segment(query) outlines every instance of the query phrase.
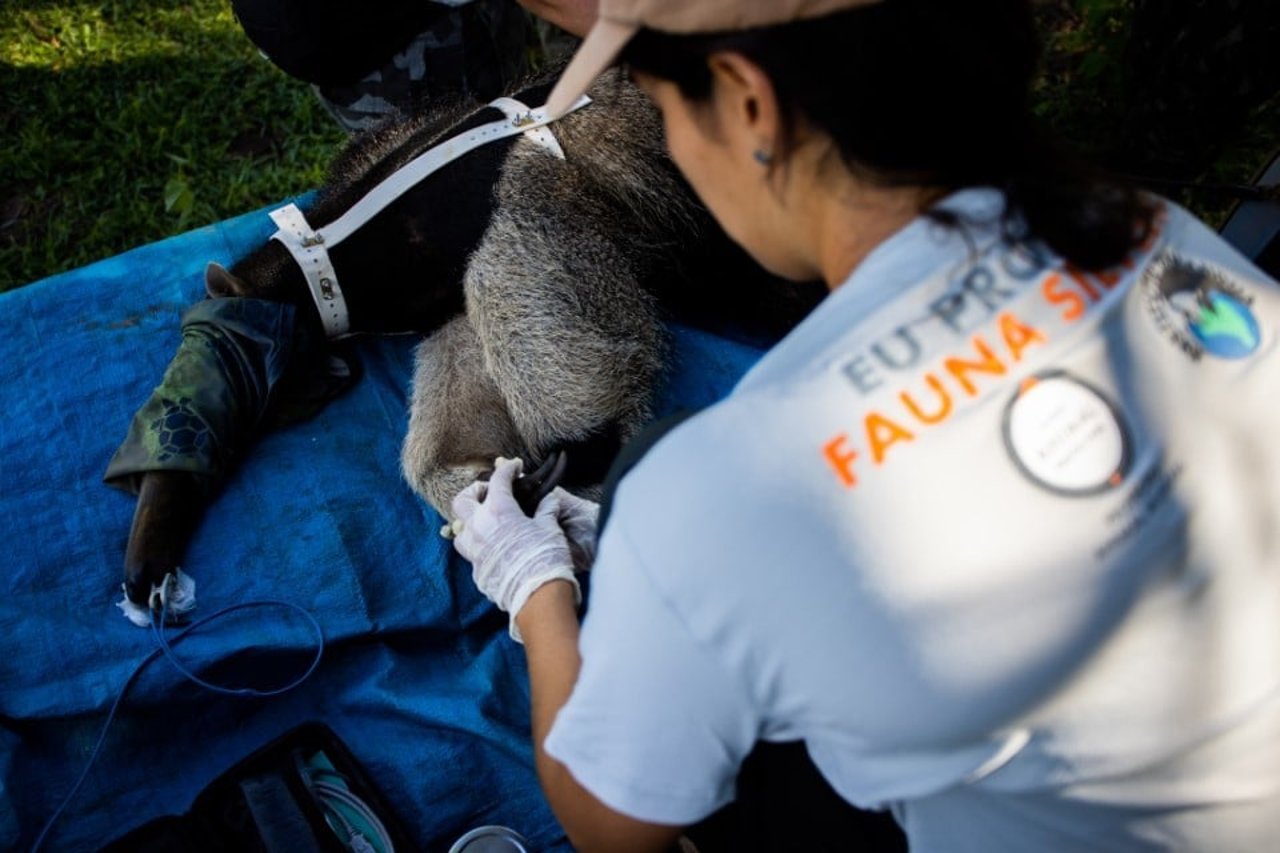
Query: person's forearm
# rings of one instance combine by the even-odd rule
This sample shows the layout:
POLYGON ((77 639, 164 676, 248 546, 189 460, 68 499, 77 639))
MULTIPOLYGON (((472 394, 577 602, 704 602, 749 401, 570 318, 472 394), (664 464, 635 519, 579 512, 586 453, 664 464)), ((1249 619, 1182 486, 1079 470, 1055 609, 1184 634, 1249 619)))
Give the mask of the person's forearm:
POLYGON ((591 805, 583 796, 590 797, 577 783, 564 765, 546 753, 543 745, 556 716, 570 696, 581 666, 578 644, 579 626, 574 588, 563 582, 551 582, 541 587, 532 594, 516 617, 526 650, 531 686, 531 724, 536 767, 540 783, 553 811, 572 838, 576 816, 591 805))
POLYGON ((562 581, 553 581, 535 590, 515 617, 525 646, 531 684, 532 728, 536 767, 541 785, 551 807, 576 849, 583 851, 659 851, 667 849, 679 834, 678 828, 648 824, 633 820, 610 810, 577 782, 565 766, 545 752, 543 744, 556 716, 571 694, 581 666, 578 644, 579 627, 575 594, 572 585, 562 581))
POLYGON ((584 37, 596 19, 597 0, 517 0, 520 4, 529 11, 574 35, 584 37))
POLYGON ((542 744, 556 715, 570 695, 580 667, 578 644, 579 624, 573 587, 566 582, 553 581, 537 589, 529 598, 516 617, 525 646, 530 672, 532 707, 532 731, 540 772, 544 758, 542 744))

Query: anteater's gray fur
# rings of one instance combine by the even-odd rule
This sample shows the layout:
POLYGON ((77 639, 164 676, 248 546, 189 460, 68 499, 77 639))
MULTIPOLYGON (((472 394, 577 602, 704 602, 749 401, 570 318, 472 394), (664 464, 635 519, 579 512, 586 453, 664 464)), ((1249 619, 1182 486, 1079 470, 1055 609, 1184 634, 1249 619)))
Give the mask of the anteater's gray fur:
MULTIPOLYGON (((649 416, 650 395, 663 361, 663 334, 653 282, 656 273, 674 274, 676 260, 706 230, 707 219, 675 172, 664 150, 659 115, 639 91, 610 73, 592 88, 596 103, 555 123, 554 132, 567 157, 563 161, 521 136, 502 153, 481 149, 445 168, 454 172, 402 199, 333 252, 358 331, 395 331, 398 322, 431 332, 417 350, 408 432, 401 455, 404 475, 413 488, 447 517, 454 494, 490 469, 497 455, 540 459, 553 450, 604 433, 625 441, 649 416), (434 245, 433 236, 472 221, 475 228, 448 242, 475 247, 468 258, 449 258, 454 246, 434 245), (435 304, 459 285, 445 271, 461 260, 462 313, 435 304), (379 281, 379 270, 399 262, 404 283, 379 281), (443 194, 438 184, 460 176, 470 192, 443 194)), ((330 179, 308 219, 317 227, 335 219, 375 184, 413 157, 475 108, 442 112, 438 107, 423 116, 389 126, 356 141, 335 161, 330 179)), ((277 246, 269 245, 233 268, 232 284, 212 282, 210 290, 259 296, 298 291, 297 275, 277 246)))
POLYGON ((693 232, 696 215, 665 157, 658 115, 636 89, 609 78, 596 86, 593 95, 603 103, 571 115, 553 127, 567 158, 562 162, 523 138, 511 148, 494 191, 495 206, 488 230, 468 262, 464 279, 465 312, 428 337, 417 349, 409 427, 402 454, 403 473, 411 486, 448 518, 453 495, 491 469, 496 455, 538 460, 554 449, 613 427, 626 439, 649 418, 650 395, 663 361, 663 336, 654 294, 641 286, 659 264, 677 253, 679 241, 693 232))

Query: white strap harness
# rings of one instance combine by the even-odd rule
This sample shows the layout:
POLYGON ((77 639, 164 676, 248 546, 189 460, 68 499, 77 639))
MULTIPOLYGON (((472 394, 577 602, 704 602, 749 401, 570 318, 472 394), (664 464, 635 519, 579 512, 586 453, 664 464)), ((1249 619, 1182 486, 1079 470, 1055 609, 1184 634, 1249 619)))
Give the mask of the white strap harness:
MULTIPOLYGON (((333 222, 319 229, 312 229, 301 210, 292 202, 268 214, 279 229, 270 237, 286 247, 302 271, 328 337, 334 339, 351 334, 349 313, 328 249, 343 241, 403 194, 438 169, 486 143, 522 134, 560 159, 565 159, 564 152, 550 129, 545 107, 531 109, 519 101, 503 97, 488 104, 503 112, 506 118, 473 128, 430 148, 383 180, 333 222)), ((584 95, 567 112, 573 112, 590 103, 591 99, 584 95)))

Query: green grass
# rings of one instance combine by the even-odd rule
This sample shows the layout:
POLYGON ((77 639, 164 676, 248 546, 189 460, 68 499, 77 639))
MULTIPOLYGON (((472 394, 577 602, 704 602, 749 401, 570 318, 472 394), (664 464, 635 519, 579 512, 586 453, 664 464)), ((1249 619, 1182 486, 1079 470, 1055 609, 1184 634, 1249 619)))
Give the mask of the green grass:
POLYGON ((124 0, 120 2, 21 1, 0 6, 0 241, 0 291, 257 207, 316 186, 344 135, 304 85, 286 77, 261 57, 236 25, 227 0, 124 0))
MULTIPOLYGON (((227 0, 0 0, 0 291, 315 188, 344 136, 305 85, 290 79, 261 57, 236 25, 227 0)), ((1038 113, 1058 132, 1084 151, 1104 152, 1112 128, 1130 0, 1039 0, 1037 6, 1048 43, 1048 57, 1036 91, 1038 113)), ((1280 145, 1280 103, 1274 100, 1260 109, 1200 180, 1247 182, 1280 145)), ((1177 198, 1216 225, 1229 207, 1229 198, 1210 192, 1180 192, 1177 198)))

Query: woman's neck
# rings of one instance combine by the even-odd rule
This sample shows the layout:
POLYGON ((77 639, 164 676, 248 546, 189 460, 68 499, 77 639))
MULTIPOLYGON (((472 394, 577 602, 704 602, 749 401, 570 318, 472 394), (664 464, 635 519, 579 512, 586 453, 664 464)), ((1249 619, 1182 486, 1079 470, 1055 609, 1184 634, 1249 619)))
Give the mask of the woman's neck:
POLYGON ((920 215, 936 198, 938 194, 921 187, 869 187, 864 184, 855 188, 821 193, 815 214, 813 233, 815 258, 822 278, 832 290, 841 286, 872 251, 920 215))
POLYGON ((852 173, 830 146, 819 143, 801 146, 789 164, 782 202, 785 213, 779 220, 785 222, 798 253, 797 261, 811 270, 810 278, 819 277, 833 290, 841 286, 872 251, 912 221, 944 194, 939 190, 916 185, 886 187, 870 182, 852 173))

